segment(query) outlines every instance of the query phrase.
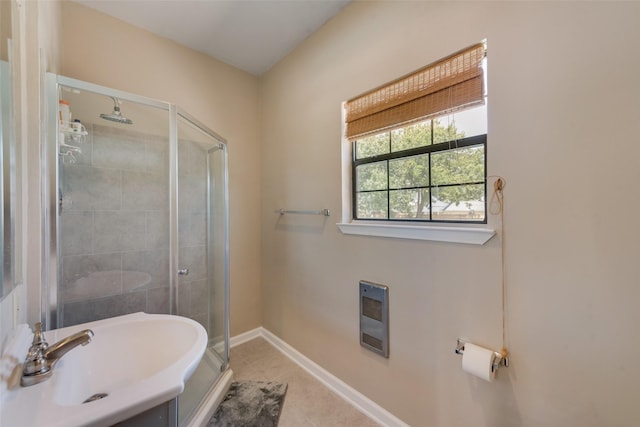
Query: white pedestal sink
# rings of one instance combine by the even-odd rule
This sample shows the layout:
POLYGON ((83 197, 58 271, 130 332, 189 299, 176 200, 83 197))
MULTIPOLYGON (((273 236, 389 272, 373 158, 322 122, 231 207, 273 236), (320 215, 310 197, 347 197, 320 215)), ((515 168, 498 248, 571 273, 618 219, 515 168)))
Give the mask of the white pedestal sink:
POLYGON ((183 391, 185 382, 193 373, 204 353, 207 341, 206 331, 200 324, 190 319, 178 316, 137 313, 60 329, 43 333, 49 345, 82 329, 91 329, 95 335, 89 345, 76 347, 70 351, 58 362, 50 379, 41 383, 27 387, 15 387, 7 392, 1 406, 0 422, 1 426, 61 427, 84 426, 110 426, 172 399, 183 391), (89 397, 103 396, 93 401, 83 404, 89 397))

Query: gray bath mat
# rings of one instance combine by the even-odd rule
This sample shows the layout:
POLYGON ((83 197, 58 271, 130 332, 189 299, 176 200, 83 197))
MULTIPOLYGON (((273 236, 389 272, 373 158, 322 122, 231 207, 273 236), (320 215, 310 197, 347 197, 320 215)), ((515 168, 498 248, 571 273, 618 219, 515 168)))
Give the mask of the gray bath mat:
POLYGON ((248 381, 232 382, 227 394, 209 423, 209 427, 277 427, 287 388, 287 383, 248 381))

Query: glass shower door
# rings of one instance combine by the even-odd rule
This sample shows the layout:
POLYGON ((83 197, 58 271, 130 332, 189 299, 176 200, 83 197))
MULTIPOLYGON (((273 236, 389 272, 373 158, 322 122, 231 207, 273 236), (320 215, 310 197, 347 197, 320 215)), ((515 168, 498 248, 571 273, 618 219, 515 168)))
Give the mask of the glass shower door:
POLYGON ((207 330, 209 341, 201 363, 186 385, 185 392, 180 396, 178 408, 180 424, 184 424, 201 403, 206 394, 228 364, 228 326, 226 321, 227 301, 225 289, 228 281, 226 265, 228 261, 227 251, 226 168, 226 147, 221 139, 184 113, 179 113, 177 119, 178 143, 177 151, 178 167, 178 288, 176 305, 177 314, 192 318, 202 324, 207 330))
POLYGON ((152 313, 171 313, 171 302, 169 260, 170 249, 169 228, 169 182, 169 105, 155 105, 93 92, 87 83, 87 88, 60 85, 57 100, 59 105, 57 159, 58 179, 57 188, 51 190, 58 193, 57 213, 58 245, 58 289, 51 289, 57 308, 52 314, 52 326, 62 327, 141 311, 152 313))

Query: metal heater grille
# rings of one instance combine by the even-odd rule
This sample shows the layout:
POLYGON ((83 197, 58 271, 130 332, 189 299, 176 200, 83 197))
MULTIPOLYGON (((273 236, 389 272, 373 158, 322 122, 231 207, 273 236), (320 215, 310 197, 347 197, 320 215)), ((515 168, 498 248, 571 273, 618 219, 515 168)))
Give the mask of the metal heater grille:
POLYGON ((388 286, 377 284, 366 281, 360 281, 359 286, 360 316, 360 344, 364 347, 385 357, 389 357, 388 297, 388 286))

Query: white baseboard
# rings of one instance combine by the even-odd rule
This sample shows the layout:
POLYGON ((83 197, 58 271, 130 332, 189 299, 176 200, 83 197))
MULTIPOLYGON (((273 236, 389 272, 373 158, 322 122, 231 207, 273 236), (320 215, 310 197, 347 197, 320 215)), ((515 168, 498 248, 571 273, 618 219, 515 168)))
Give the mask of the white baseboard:
POLYGON ((265 328, 259 327, 252 330, 237 335, 230 338, 230 347, 234 347, 238 345, 242 344, 258 337, 264 337, 263 331, 265 328))
POLYGON ((281 339, 263 327, 260 327, 236 336, 230 339, 230 343, 231 347, 244 343, 258 337, 262 337, 295 363, 310 374, 327 387, 347 401, 355 407, 361 412, 382 426, 391 427, 409 427, 408 425, 385 409, 314 362, 281 339))

